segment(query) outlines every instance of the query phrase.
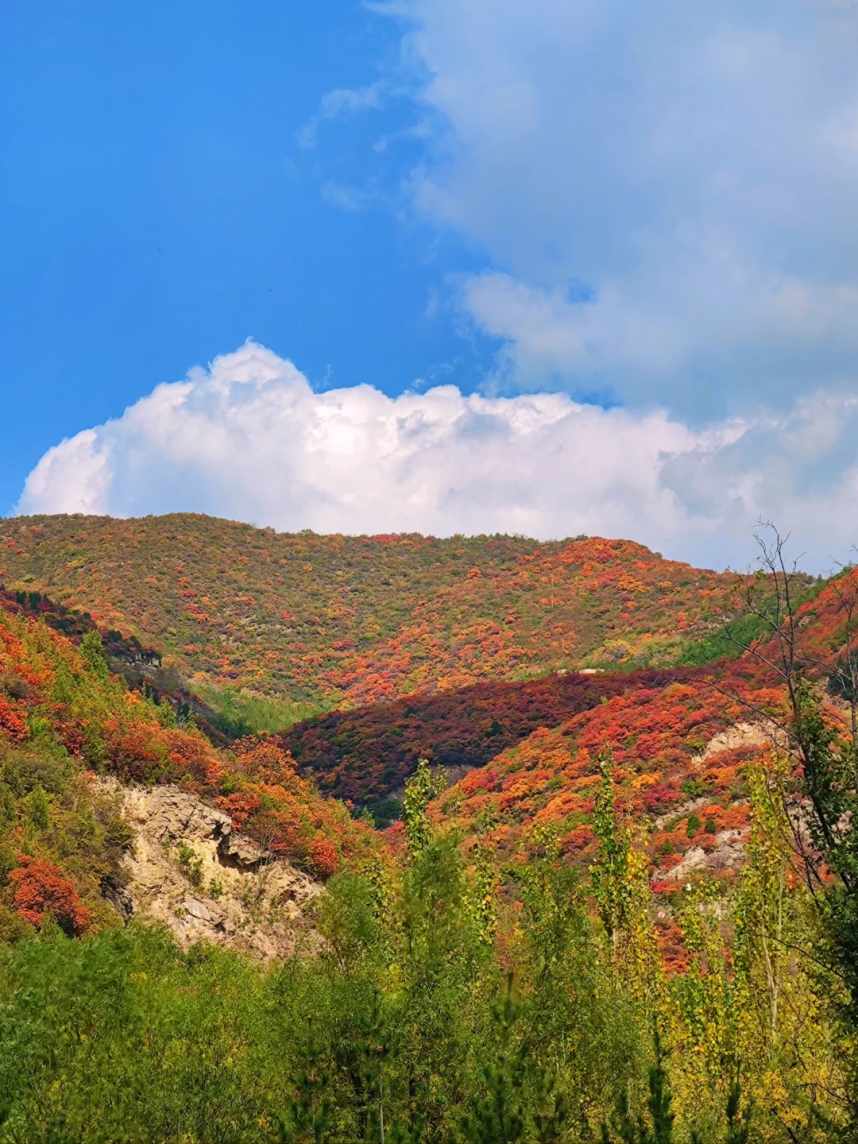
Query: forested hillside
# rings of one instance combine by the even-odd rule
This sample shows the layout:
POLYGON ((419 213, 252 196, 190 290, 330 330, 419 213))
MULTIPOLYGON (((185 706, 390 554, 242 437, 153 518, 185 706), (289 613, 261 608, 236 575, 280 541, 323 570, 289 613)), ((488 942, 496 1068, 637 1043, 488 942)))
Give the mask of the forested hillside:
POLYGON ((16 886, 10 905, 16 909, 24 899, 31 903, 19 916, 34 923, 49 906, 47 885, 63 887, 71 930, 86 930, 90 918, 105 920, 104 890, 113 883, 123 839, 115 801, 90 781, 95 773, 130 783, 175 783, 218 804, 253 839, 319 877, 331 876, 345 856, 368 844, 368 831, 333 800, 322 799, 311 785, 297 775, 290 757, 273 744, 249 738, 228 752, 218 751, 196 727, 179 727, 170 703, 154 703, 126 688, 124 679, 110 676, 99 635, 89 631, 78 647, 42 622, 19 616, 0 606, 0 811, 4 828, 0 843, 0 867, 16 886))
MULTIPOLYGON (((776 560, 742 584, 668 563, 632 544, 585 540, 550 547, 500 538, 469 541, 287 537, 192 516, 153 522, 102 522, 91 560, 83 547, 49 570, 62 536, 94 530, 88 517, 62 523, 7 522, 6 581, 0 600, 0 1132, 2 1144, 275 1142, 497 1144, 844 1144, 858 1133, 858 789, 858 571, 815 585, 776 560), (213 722, 158 642, 127 617, 161 610, 164 636, 236 588, 225 559, 191 562, 189 534, 235 536, 234 566, 266 600, 328 599, 339 574, 393 624, 409 583, 429 589, 431 567, 443 569, 440 589, 410 609, 432 608, 438 641, 416 676, 404 650, 413 620, 349 653, 356 686, 327 688, 324 658, 304 695, 354 705, 306 719, 276 734, 242 735, 241 720, 213 722), (565 674, 539 651, 524 672, 489 641, 486 657, 463 674, 439 674, 467 650, 459 636, 498 605, 519 643, 539 647, 535 597, 545 576, 594 661, 610 664, 615 608, 627 628, 625 668, 648 646, 686 665, 565 674), (303 543, 324 573, 313 586, 273 555, 303 543), (120 539, 151 528, 185 553, 140 544, 125 566, 120 539), (374 565, 392 582, 389 603, 369 571, 374 565), (450 785, 420 757, 449 768, 450 785), (122 598, 122 615, 95 600, 122 598)), ((268 665, 268 627, 241 624, 232 612, 233 648, 258 689, 297 686, 268 665)), ((175 651, 174 663, 191 675, 203 653, 175 651)))
POLYGON ((729 608, 734 578, 666 560, 635 543, 594 538, 548 543, 507 536, 440 539, 415 535, 360 537, 284 534, 202 516, 184 514, 128 520, 79 516, 25 517, 0 521, 0 580, 10 589, 42 592, 57 602, 91 614, 101 627, 155 646, 184 674, 228 688, 246 689, 324 708, 373 702, 422 690, 459 688, 482 680, 520 680, 567 668, 672 664, 719 625, 719 612, 729 608))
POLYGON ((481 683, 450 691, 446 690, 324 714, 296 723, 280 737, 302 770, 311 773, 321 790, 364 804, 378 802, 402 785, 422 758, 453 773, 479 767, 541 728, 554 728, 580 712, 607 701, 612 696, 649 687, 659 689, 676 680, 691 679, 702 673, 698 668, 599 674, 557 673, 526 682, 481 683))

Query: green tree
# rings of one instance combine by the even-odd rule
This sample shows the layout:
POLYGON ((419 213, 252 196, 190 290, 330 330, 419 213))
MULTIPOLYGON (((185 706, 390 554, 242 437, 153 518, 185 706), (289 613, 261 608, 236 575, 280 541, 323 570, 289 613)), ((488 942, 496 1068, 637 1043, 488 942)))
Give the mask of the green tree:
POLYGON ((27 798, 26 818, 28 823, 38 831, 46 831, 50 825, 50 810, 48 800, 44 790, 41 785, 37 785, 30 793, 27 798))
POLYGON ((410 854, 415 858, 427 847, 431 840, 433 832, 428 810, 431 800, 439 795, 446 787, 442 774, 432 774, 428 761, 424 758, 419 760, 417 771, 406 783, 406 790, 403 804, 402 819, 410 854))

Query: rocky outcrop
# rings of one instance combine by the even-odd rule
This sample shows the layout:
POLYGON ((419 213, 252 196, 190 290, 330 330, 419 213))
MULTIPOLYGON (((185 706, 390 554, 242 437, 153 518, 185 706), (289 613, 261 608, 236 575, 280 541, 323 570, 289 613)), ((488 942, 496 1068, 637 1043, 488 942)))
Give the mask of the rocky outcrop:
POLYGON ((666 882, 682 883, 689 875, 705 870, 711 873, 722 873, 739 869, 744 864, 745 854, 744 841, 747 833, 737 828, 720 832, 715 835, 715 848, 708 851, 699 846, 693 846, 686 852, 681 861, 663 877, 666 882))
POLYGON ((320 939, 305 915, 306 906, 321 892, 321 885, 283 860, 272 861, 258 845, 234 831, 228 815, 175 786, 111 786, 122 793, 125 815, 134 839, 126 860, 128 884, 114 905, 125 919, 140 915, 167 925, 183 949, 202 939, 221 943, 268 959, 289 956, 299 945, 311 952, 319 947, 320 939))
POLYGON ((709 760, 713 756, 725 751, 741 748, 765 746, 777 741, 777 729, 773 724, 769 726, 759 723, 737 722, 714 736, 708 743, 703 752, 691 762, 698 765, 709 760))
MULTIPOLYGON (((715 846, 692 845, 684 854, 681 860, 666 873, 655 871, 654 880, 680 884, 692 875, 706 871, 717 875, 740 869, 744 864, 748 828, 724 830, 714 835, 715 846)), ((702 752, 690 760, 693 771, 702 771, 705 765, 720 754, 742 748, 759 748, 778 745, 782 737, 774 724, 737 722, 711 738, 702 752)), ((690 800, 653 820, 653 829, 659 830, 687 815, 697 812, 711 803, 711 796, 707 794, 690 800)))

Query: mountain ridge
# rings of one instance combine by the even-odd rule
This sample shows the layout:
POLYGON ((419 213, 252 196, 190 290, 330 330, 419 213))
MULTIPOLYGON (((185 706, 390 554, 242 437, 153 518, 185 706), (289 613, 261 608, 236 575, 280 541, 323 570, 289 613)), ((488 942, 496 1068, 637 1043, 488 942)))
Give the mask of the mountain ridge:
POLYGON ((711 633, 729 611, 736 577, 670 561, 634 542, 582 537, 545 543, 514 536, 433 538, 410 534, 353 537, 282 533, 195 514, 127 519, 79 516, 19 517, 0 520, 0 579, 11 589, 45 592, 62 605, 90 613, 100 626, 160 647, 167 663, 200 683, 313 705, 319 710, 392 699, 415 692, 457 688, 489 679, 520 680, 578 667, 670 666, 680 661, 684 646, 711 633))

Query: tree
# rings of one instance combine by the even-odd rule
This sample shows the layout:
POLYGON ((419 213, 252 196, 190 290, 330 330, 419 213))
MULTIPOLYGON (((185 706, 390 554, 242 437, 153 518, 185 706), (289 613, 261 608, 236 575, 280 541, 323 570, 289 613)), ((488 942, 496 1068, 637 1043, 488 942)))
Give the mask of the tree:
MULTIPOLYGON (((772 770, 766 792, 780 803, 780 815, 775 815, 790 843, 795 867, 803 880, 827 940, 813 955, 823 968, 839 977, 848 994, 843 1015, 853 1033, 858 1029, 858 691, 858 577, 853 567, 845 567, 814 601, 825 636, 809 639, 805 634, 796 564, 786 559, 786 541, 772 524, 765 524, 765 534, 758 536, 761 571, 746 591, 747 610, 760 619, 766 636, 747 646, 748 653, 781 680, 786 698, 785 716, 760 711, 771 731, 776 751, 785 752, 791 763, 772 770), (824 701, 826 685, 846 709, 824 701)), ((762 945, 771 1038, 777 1037, 781 968, 787 953, 782 932, 784 872, 761 854, 751 870, 768 883, 767 892, 755 894, 756 906, 746 913, 748 938, 762 945)), ((853 1126, 858 1124, 858 1076, 854 1077, 850 1099, 853 1126)), ((792 952, 807 953, 793 945, 792 952)))
MULTIPOLYGON (((648 1072, 647 1118, 640 1112, 636 1117, 632 1114, 627 1092, 622 1094, 614 1124, 616 1135, 623 1144, 672 1144, 675 1115, 671 1108, 672 1096, 665 1066, 666 1056, 657 1027, 654 1025, 654 1060, 648 1072)), ((611 1135, 607 1126, 604 1122, 602 1128, 602 1144, 611 1144, 611 1135)))
POLYGON ((411 857, 417 857, 427 847, 432 837, 432 828, 428 813, 428 808, 430 801, 445 789, 444 777, 440 774, 432 775, 427 758, 422 758, 414 775, 407 781, 402 814, 402 820, 411 857))
POLYGON ((517 1144, 525 1132, 525 1103, 524 1090, 526 1074, 525 1054, 520 1044, 515 1044, 514 1027, 519 1017, 520 1007, 514 995, 511 976, 507 980, 506 994, 496 1005, 494 1011, 495 1041, 497 1047, 494 1059, 485 1064, 482 1069, 483 1091, 471 1097, 468 1108, 462 1118, 461 1128, 463 1140, 470 1144, 517 1144))

